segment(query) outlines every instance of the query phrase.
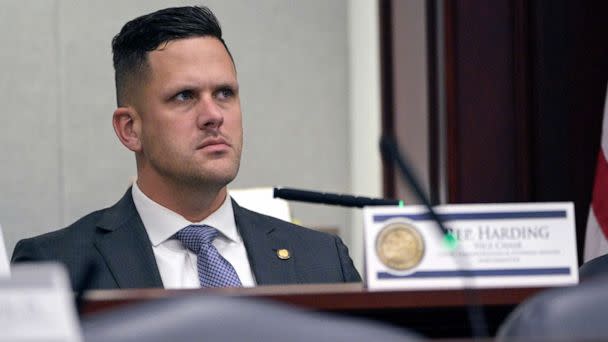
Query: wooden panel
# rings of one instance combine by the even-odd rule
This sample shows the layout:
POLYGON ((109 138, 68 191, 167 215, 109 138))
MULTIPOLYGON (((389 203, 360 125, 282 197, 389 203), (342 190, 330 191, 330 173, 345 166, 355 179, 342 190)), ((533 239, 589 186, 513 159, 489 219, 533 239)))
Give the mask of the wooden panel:
POLYGON ((517 186, 520 176, 516 165, 518 137, 513 133, 517 128, 513 71, 515 67, 513 9, 510 1, 495 1, 474 0, 466 1, 446 2, 446 47, 449 64, 445 67, 448 76, 447 95, 448 150, 449 198, 450 203, 485 202, 508 202, 524 198, 517 186))
MULTIPOLYGON (((440 101, 444 100, 447 119, 446 147, 448 203, 466 203, 536 201, 571 201, 575 202, 578 246, 581 253, 601 130, 602 116, 608 78, 608 1, 546 0, 481 0, 451 1, 429 0, 427 10, 429 54, 444 63, 429 63, 429 107, 435 112, 440 101), (432 49, 437 28, 443 28, 443 56, 432 49), (443 71, 445 84, 437 84, 437 71, 443 71), (441 99, 435 87, 444 87, 445 99, 441 99), (437 6, 443 6, 442 17, 435 17, 437 6)), ((439 131, 436 117, 429 116, 430 135, 429 145, 431 166, 437 168, 439 131)), ((403 90, 390 88, 386 80, 391 80, 390 68, 386 67, 383 74, 387 98, 403 90)), ((392 99, 384 109, 385 123, 398 122, 390 115, 401 115, 390 106, 392 99)), ((385 179, 386 194, 394 193, 394 179, 385 179)), ((385 36, 397 41, 402 32, 385 32, 385 36)), ((431 185, 437 187, 436 175, 430 175, 431 185)), ((391 0, 381 1, 389 13, 391 0)), ((389 60, 390 50, 383 51, 384 60, 389 60)), ((395 128, 387 124, 385 132, 394 132, 395 128)))
POLYGON ((532 180, 535 201, 574 201, 575 205, 579 259, 582 263, 583 242, 598 148, 599 150, 603 108, 608 78, 608 28, 605 21, 608 16, 608 1, 587 1, 558 0, 554 1, 534 1, 530 9, 532 33, 531 45, 534 110, 532 114, 534 128, 531 149, 534 156, 532 180))

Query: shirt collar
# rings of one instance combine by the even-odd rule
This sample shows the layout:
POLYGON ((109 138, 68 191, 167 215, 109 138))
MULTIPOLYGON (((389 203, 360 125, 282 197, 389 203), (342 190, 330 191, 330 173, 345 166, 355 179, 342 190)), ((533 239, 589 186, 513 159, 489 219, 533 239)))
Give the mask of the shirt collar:
POLYGON ((199 222, 191 222, 179 214, 157 203, 145 195, 134 181, 132 188, 132 195, 135 206, 140 216, 153 246, 157 246, 165 241, 169 239, 179 231, 189 225, 208 225, 216 229, 225 237, 234 242, 240 242, 240 237, 238 234, 235 221, 231 198, 227 195, 224 201, 220 207, 206 218, 199 222))

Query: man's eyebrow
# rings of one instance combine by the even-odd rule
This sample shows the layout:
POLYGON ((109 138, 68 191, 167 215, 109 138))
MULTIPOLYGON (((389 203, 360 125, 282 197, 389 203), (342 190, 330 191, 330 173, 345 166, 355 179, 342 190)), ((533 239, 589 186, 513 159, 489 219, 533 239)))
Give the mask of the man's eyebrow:
POLYGON ((196 81, 182 81, 173 83, 165 84, 163 92, 172 92, 190 89, 193 90, 200 90, 206 88, 214 89, 227 88, 238 89, 239 85, 238 81, 221 80, 216 82, 212 81, 205 85, 201 85, 196 81))
POLYGON ((164 90, 163 92, 169 93, 173 93, 180 92, 186 90, 195 90, 199 88, 198 86, 192 83, 179 83, 181 84, 176 84, 167 86, 164 90))
POLYGON ((215 88, 227 88, 238 89, 239 85, 238 82, 234 81, 236 82, 220 82, 215 85, 215 88))

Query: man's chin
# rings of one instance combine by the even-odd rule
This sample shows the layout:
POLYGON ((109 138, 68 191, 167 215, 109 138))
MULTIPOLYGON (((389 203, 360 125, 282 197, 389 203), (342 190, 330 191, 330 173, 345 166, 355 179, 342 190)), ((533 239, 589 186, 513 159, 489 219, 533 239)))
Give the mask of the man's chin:
POLYGON ((231 182, 236 178, 237 170, 230 169, 228 170, 207 170, 204 172, 189 175, 183 178, 189 185, 198 187, 215 188, 221 188, 227 185, 231 182))

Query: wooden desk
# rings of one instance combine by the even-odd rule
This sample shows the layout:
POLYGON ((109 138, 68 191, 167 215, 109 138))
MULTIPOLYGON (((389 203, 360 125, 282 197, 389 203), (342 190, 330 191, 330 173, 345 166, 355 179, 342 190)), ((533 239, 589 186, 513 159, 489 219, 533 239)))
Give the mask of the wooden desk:
POLYGON ((235 288, 180 290, 146 289, 124 290, 99 290, 87 292, 84 298, 83 315, 88 315, 125 305, 143 301, 189 294, 206 294, 249 297, 271 300, 309 309, 367 318, 381 321, 411 329, 429 337, 470 337, 470 332, 467 311, 467 303, 477 302, 481 305, 485 313, 489 331, 493 335, 500 324, 516 305, 545 288, 522 288, 466 290, 408 291, 372 292, 363 288, 361 283, 348 284, 262 286, 253 288, 235 288))

